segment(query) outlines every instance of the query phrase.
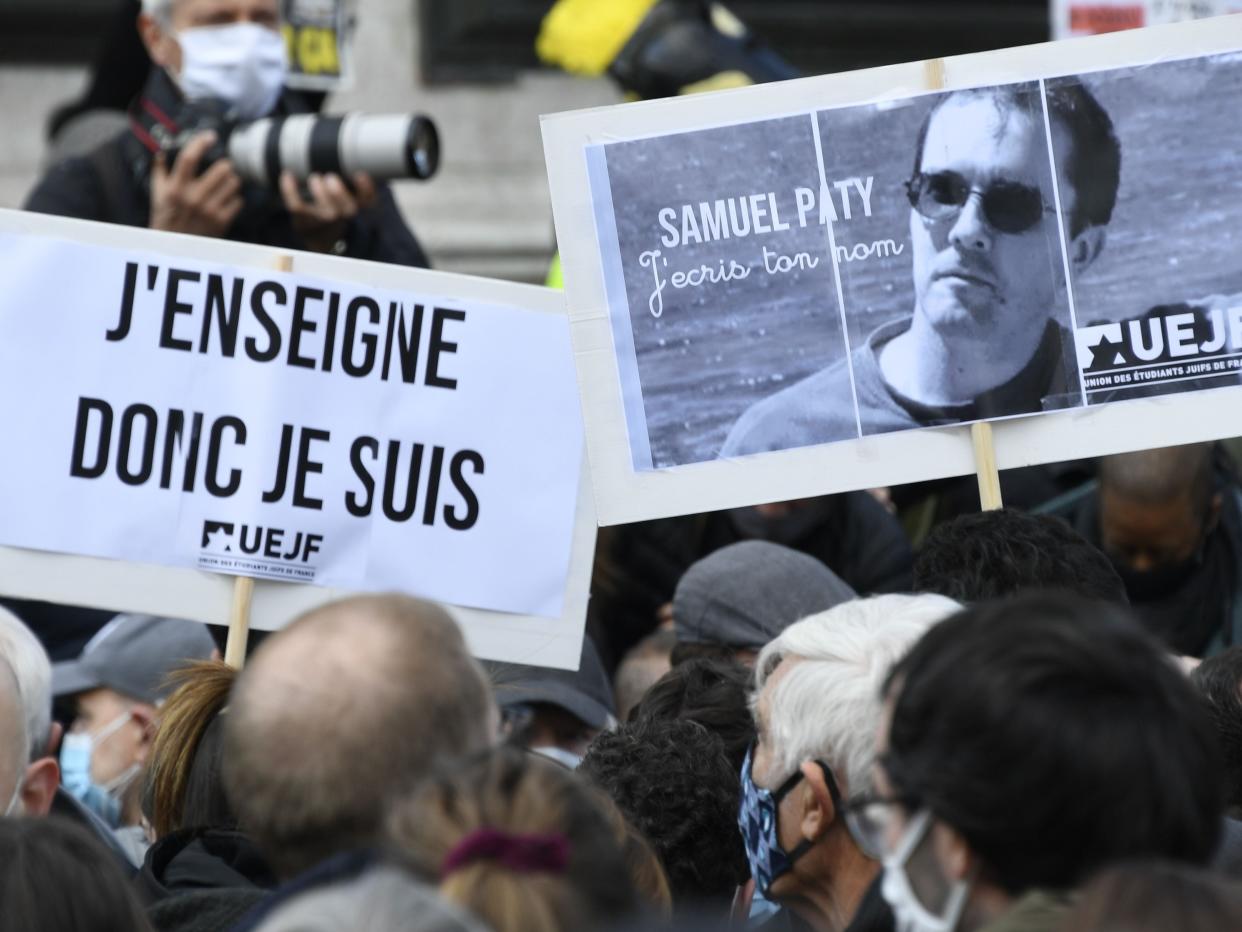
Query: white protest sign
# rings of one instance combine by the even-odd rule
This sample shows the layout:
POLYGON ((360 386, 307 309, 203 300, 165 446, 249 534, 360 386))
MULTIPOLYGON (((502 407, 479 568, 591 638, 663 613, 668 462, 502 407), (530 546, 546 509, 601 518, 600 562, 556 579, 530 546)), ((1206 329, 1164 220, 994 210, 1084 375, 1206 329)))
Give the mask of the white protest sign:
POLYGON ((1233 13, 1242 10, 1242 4, 1234 0, 1051 0, 1052 38, 1057 39, 1098 34, 1205 18, 1233 13))
POLYGON ((1234 181, 1242 134, 1232 116, 1242 93, 1242 17, 1222 19, 543 118, 543 130, 600 522, 609 524, 963 474, 976 470, 969 431, 949 426, 992 420, 1000 468, 1234 435, 1238 426, 1212 414, 1236 407, 1242 359, 1242 282, 1234 244, 1242 206, 1234 181))
POLYGON ((581 496, 582 438, 567 328, 558 294, 541 289, 298 253, 294 273, 270 272, 273 250, 4 211, 0 216, 0 266, 7 286, 0 300, 0 434, 8 439, 0 471, 0 541, 12 548, 0 556, 0 592, 224 622, 228 612, 217 572, 283 581, 259 586, 253 625, 278 628, 298 609, 340 591, 405 590, 452 605, 479 654, 573 667, 578 660, 593 539, 593 519, 581 496), (75 571, 43 573, 48 559, 75 571), (33 551, 79 555, 47 559, 33 551), (147 581, 143 592, 122 579, 147 581))

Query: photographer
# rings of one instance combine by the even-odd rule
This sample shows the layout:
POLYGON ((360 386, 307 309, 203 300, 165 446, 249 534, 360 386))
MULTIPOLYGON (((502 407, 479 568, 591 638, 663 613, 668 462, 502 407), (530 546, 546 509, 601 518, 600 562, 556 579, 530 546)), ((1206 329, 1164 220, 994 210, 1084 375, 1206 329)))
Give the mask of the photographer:
POLYGON ((244 121, 305 111, 296 95, 281 93, 286 69, 278 0, 145 0, 136 26, 154 65, 144 90, 129 109, 129 129, 85 157, 69 159, 54 166, 32 192, 25 206, 33 211, 199 235, 425 267, 427 257, 402 219, 389 190, 360 172, 346 180, 335 174, 311 174, 303 190, 290 172, 282 171, 277 190, 243 182, 231 161, 218 150, 219 135, 208 127, 194 134, 178 152, 165 153, 166 142, 218 112, 226 120, 244 121))

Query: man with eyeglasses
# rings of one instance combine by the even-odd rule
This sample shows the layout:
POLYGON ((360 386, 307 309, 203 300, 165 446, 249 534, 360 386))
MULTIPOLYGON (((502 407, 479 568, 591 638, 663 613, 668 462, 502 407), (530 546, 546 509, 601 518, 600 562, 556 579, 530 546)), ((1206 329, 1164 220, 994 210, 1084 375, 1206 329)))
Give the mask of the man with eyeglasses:
POLYGON ((885 864, 881 890, 901 929, 911 932, 1057 932, 1074 890, 1100 869, 1125 860, 1162 859, 1203 866, 1212 855, 1220 833, 1224 799, 1219 752, 1203 707, 1173 660, 1120 608, 1064 594, 1038 594, 974 605, 930 630, 886 678, 870 795, 853 808, 861 837, 879 850, 885 864))
POLYGON ((1066 296, 1066 264, 1076 276, 1086 270, 1100 253, 1116 199, 1121 153, 1110 118, 1089 91, 1075 80, 1047 85, 1047 122, 1039 85, 1025 84, 967 90, 944 95, 930 111, 918 134, 912 175, 907 184, 914 304, 912 315, 880 327, 849 357, 754 405, 733 427, 721 455, 738 455, 851 438, 858 434, 851 399, 851 372, 863 435, 1051 410, 1079 404, 1081 397, 1066 296), (1065 257, 1056 218, 1058 196, 1065 227, 1065 257), (1049 155, 1050 141, 1058 171, 1055 184, 1049 155))
POLYGON ((847 602, 792 624, 764 648, 756 663, 755 740, 742 767, 742 797, 738 817, 756 896, 789 909, 801 922, 820 932, 891 932, 892 918, 878 890, 879 851, 862 836, 855 801, 868 786, 873 757, 874 736, 881 710, 879 691, 888 669, 933 625, 958 610, 959 604, 940 595, 887 595, 847 602))

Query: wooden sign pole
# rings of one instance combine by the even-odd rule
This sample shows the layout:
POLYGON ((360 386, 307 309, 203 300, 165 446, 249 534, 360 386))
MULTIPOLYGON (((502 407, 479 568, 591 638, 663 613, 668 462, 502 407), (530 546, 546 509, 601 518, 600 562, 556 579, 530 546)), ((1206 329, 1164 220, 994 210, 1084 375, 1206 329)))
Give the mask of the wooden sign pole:
POLYGON ((979 422, 971 425, 971 432, 982 510, 997 510, 1003 506, 991 423, 979 422))
MULTIPOLYGON (((224 661, 238 670, 244 665, 249 635, 251 610, 255 581, 253 577, 237 576, 234 581, 224 661)), ((293 257, 287 254, 277 255, 273 263, 273 270, 289 273, 293 268, 293 257)))

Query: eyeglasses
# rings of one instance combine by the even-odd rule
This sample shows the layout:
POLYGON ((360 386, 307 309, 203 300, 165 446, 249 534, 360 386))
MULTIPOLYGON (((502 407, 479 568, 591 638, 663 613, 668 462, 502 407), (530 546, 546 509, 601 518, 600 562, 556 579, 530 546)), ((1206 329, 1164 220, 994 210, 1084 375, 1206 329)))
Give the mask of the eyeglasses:
POLYGON ((988 224, 999 233, 1018 234, 1028 231, 1041 222, 1044 212, 1055 212, 1045 205, 1042 193, 1038 187, 1011 181, 997 181, 980 188, 974 187, 962 174, 952 171, 942 171, 930 173, 919 172, 905 184, 911 206, 922 216, 931 220, 947 220, 955 218, 974 192, 981 194, 983 214, 988 224))
POLYGON ((882 798, 874 794, 865 794, 849 801, 842 809, 843 815, 861 849, 876 859, 880 859, 885 851, 889 825, 892 819, 893 807, 900 806, 909 809, 915 804, 911 797, 882 798))

